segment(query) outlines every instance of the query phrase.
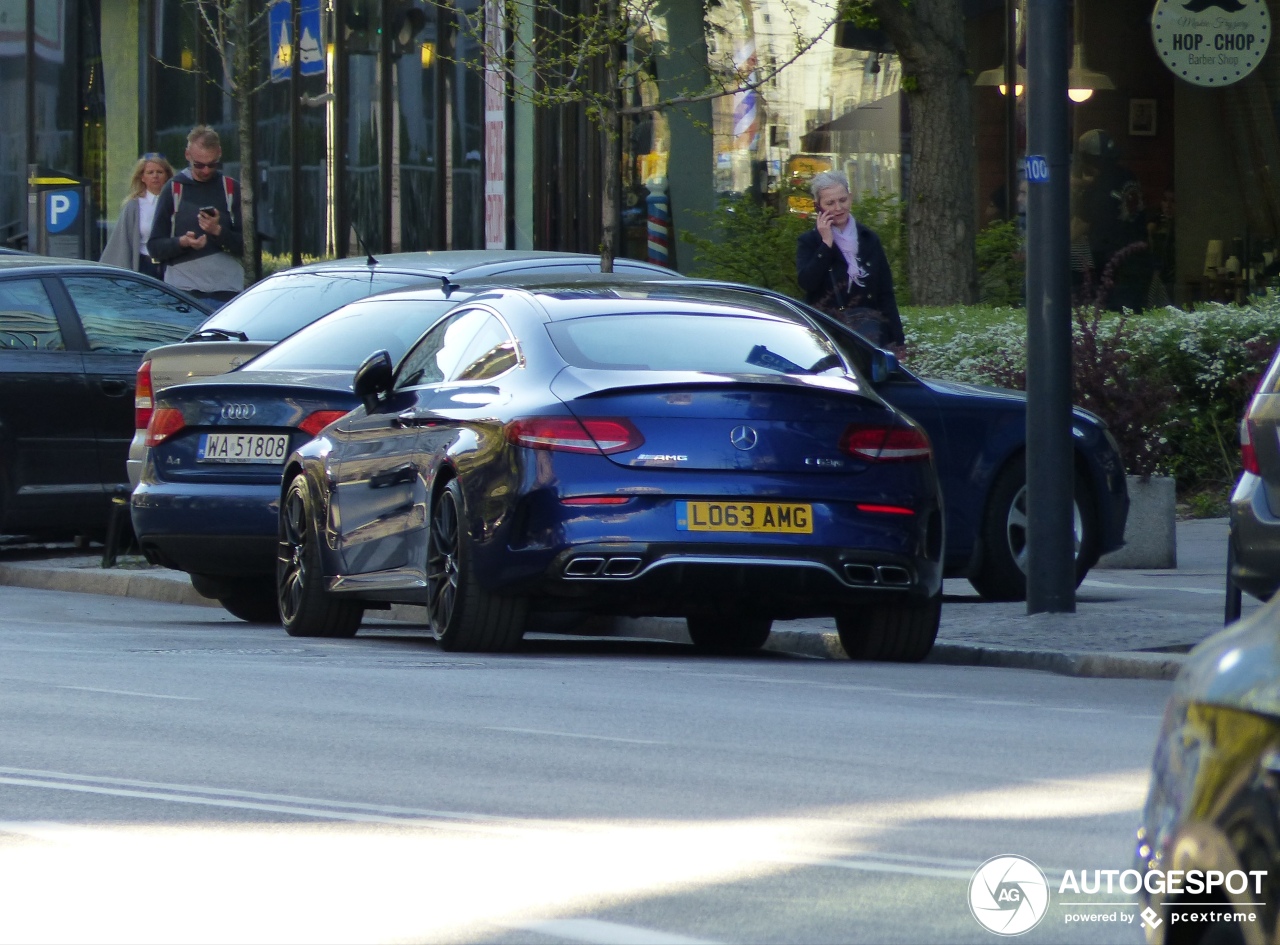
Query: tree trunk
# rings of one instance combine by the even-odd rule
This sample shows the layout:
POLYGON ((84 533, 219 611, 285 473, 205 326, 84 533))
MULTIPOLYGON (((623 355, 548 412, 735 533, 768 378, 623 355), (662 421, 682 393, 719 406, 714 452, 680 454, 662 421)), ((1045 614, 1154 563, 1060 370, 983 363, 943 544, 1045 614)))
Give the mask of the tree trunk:
POLYGON ((601 130, 603 153, 603 164, 601 206, 601 272, 610 273, 614 271, 613 263, 616 253, 618 221, 618 212, 616 196, 620 188, 621 156, 616 113, 611 113, 604 121, 601 130))
POLYGON ((978 295, 975 253, 976 218, 970 85, 964 42, 964 21, 958 0, 916 0, 908 7, 899 0, 869 0, 869 5, 892 42, 901 60, 911 119, 911 165, 907 212, 909 272, 912 304, 935 305, 974 301, 978 295))
POLYGON ((240 0, 234 14, 239 38, 234 55, 235 69, 235 94, 238 110, 237 128, 241 160, 240 185, 242 208, 243 255, 242 260, 246 285, 252 285, 257 279, 257 239, 255 201, 256 187, 254 133, 255 127, 254 90, 256 86, 255 49, 252 33, 252 9, 248 0, 240 0))
MULTIPOLYGON (((601 272, 612 274, 617 242, 618 217, 617 196, 620 190, 621 170, 621 157, 619 135, 619 114, 617 107, 619 98, 620 72, 617 44, 610 41, 606 58, 604 80, 610 106, 601 110, 599 117, 602 140, 602 153, 601 236, 601 272)), ((618 11, 618 0, 605 0, 606 34, 612 36, 617 23, 618 11)))

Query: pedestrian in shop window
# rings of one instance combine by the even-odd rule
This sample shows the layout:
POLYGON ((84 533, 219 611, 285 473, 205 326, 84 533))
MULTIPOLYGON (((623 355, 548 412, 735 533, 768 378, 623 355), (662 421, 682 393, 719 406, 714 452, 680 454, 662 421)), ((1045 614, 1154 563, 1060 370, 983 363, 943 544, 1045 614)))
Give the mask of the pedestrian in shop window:
POLYGON ((1120 162, 1118 146, 1113 137, 1101 129, 1093 129, 1082 135, 1078 142, 1074 208, 1071 231, 1073 241, 1088 246, 1089 282, 1104 308, 1116 311, 1126 308, 1136 311, 1146 308, 1155 268, 1148 242, 1147 220, 1141 187, 1135 174, 1120 162))
POLYGON ((117 222, 102 253, 101 262, 129 269, 162 279, 162 267, 152 259, 147 247, 160 194, 166 184, 175 174, 164 154, 146 153, 138 160, 131 175, 129 194, 122 204, 117 222))
POLYGON ((197 296, 224 302, 235 296, 244 286, 242 220, 240 191, 237 182, 221 173, 221 148, 218 133, 207 126, 196 126, 188 135, 185 155, 189 166, 177 173, 160 193, 148 248, 152 256, 165 265, 164 281, 197 296))
POLYGON ((903 329, 896 301, 890 267, 880 239, 872 229, 854 219, 850 211, 851 195, 848 179, 838 171, 822 171, 809 181, 815 207, 815 228, 804 233, 798 239, 796 260, 798 281, 807 302, 832 316, 877 346, 901 345, 904 341, 903 329))

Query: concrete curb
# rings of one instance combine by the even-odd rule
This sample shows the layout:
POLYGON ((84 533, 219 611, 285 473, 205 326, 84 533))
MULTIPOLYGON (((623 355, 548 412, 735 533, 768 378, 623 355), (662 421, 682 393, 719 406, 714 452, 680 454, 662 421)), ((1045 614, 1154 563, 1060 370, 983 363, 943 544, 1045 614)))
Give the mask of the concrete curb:
MULTIPOLYGON (((938 642, 925 662, 937 664, 1038 670, 1076 677, 1172 680, 1186 658, 1180 654, 1038 650, 993 645, 938 642)), ((39 566, 0 563, 0 585, 127 597, 176 604, 219 607, 218 602, 200 596, 182 575, 161 570, 103 569, 89 567, 39 566)), ((763 649, 788 655, 831 660, 848 660, 835 631, 808 630, 774 629, 763 649)), ((668 618, 641 618, 621 619, 597 618, 586 629, 595 635, 649 638, 678 643, 690 643, 683 620, 668 618)), ((423 607, 397 605, 387 612, 373 612, 376 618, 420 624, 426 620, 423 607)))
POLYGON ((146 571, 126 569, 105 569, 54 567, 40 568, 0 563, 0 584, 40 589, 129 597, 168 603, 219 607, 218 602, 200 596, 185 578, 181 580, 146 571))

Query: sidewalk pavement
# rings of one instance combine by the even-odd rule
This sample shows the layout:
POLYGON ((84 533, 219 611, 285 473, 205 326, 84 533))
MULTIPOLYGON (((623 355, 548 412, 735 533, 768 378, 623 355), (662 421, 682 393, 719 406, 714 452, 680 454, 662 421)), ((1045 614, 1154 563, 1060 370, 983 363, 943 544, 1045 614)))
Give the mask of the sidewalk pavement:
MULTIPOLYGON (((1119 678, 1170 679, 1177 673, 1188 649, 1222 627, 1227 530, 1226 519, 1183 521, 1177 525, 1177 570, 1093 570, 1077 593, 1077 613, 1027 616, 1024 603, 984 603, 964 580, 946 580, 940 632, 929 662, 957 665, 1029 668, 1079 676, 1119 678)), ((25 557, 11 548, 0 559, 0 584, 130 597, 182 604, 220 606, 195 592, 184 573, 148 566, 138 558, 124 558, 122 566, 102 570, 100 556, 25 557)), ((765 649, 797 655, 828 659, 846 659, 831 618, 777 622, 765 649)), ((660 618, 594 620, 585 630, 594 634, 689 642, 683 620, 660 618)), ((372 614, 370 620, 425 622, 422 607, 396 607, 388 614, 372 614)), ((1261 605, 1246 597, 1243 611, 1246 615, 1261 605)))

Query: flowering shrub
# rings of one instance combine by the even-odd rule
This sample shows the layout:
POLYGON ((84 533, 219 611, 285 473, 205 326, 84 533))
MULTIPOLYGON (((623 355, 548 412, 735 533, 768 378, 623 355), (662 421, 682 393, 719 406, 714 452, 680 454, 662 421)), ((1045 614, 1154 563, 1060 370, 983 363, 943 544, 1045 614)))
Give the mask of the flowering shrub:
MULTIPOLYGON (((1238 473, 1238 422, 1280 339, 1280 294, 1256 298, 1247 306, 1207 304, 1194 311, 1166 308, 1128 316, 1086 310, 1077 313, 1074 348, 1077 402, 1104 417, 1122 443, 1130 473, 1169 472, 1187 489, 1229 485, 1238 473)), ((1025 384, 1026 334, 1024 310, 958 306, 950 309, 911 309, 903 312, 906 332, 905 364, 922 376, 1017 388, 1025 384)))

